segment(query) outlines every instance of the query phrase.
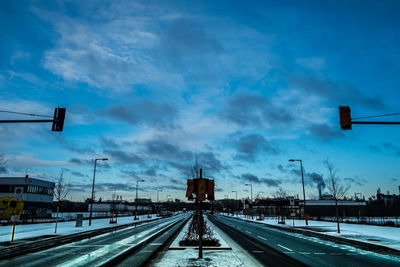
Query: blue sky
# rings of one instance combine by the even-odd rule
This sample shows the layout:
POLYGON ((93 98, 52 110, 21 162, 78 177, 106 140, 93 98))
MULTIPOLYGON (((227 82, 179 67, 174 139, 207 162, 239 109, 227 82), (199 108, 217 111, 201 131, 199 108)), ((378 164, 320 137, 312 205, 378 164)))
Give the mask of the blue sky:
MULTIPOLYGON (((96 174, 97 197, 110 198, 113 191, 127 199, 134 199, 135 180, 142 179, 140 196, 155 199, 157 190, 163 190, 160 196, 184 199, 185 184, 196 156, 206 176, 216 178, 217 198, 232 197, 236 189, 239 197, 249 197, 249 188, 243 184, 253 183, 253 195, 269 196, 281 186, 291 194, 302 194, 298 165, 287 161, 291 158, 302 158, 305 170, 307 196, 317 197, 317 182, 328 177, 324 162, 328 158, 334 165, 342 183, 350 185, 349 196, 361 191, 368 198, 380 187, 385 192, 397 193, 400 182, 400 128, 396 126, 354 126, 352 131, 340 131, 337 106, 350 105, 353 117, 399 112, 400 86, 400 20, 397 15, 400 9, 397 1, 2 1, 0 11, 0 104, 2 110, 51 115, 56 106, 67 107, 64 131, 60 133, 50 132, 50 124, 0 125, 0 150, 7 162, 7 176, 25 175, 52 180, 64 169, 64 177, 72 183, 71 199, 82 200, 90 196, 94 157, 108 157, 109 161, 99 165, 96 174)), ((22 117, 0 112, 1 119, 22 117)))

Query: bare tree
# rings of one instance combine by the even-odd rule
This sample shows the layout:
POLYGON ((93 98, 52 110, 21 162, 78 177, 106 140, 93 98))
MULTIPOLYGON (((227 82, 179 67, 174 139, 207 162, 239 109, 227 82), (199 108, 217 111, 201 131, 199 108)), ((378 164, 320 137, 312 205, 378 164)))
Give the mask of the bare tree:
POLYGON ((59 209, 61 202, 62 201, 67 198, 68 195, 70 190, 70 184, 65 181, 63 177, 63 169, 57 181, 56 182, 54 190, 54 197, 57 202, 56 225, 55 223, 55 233, 57 233, 58 219, 59 209))
POLYGON ((272 193, 272 196, 275 198, 286 198, 287 196, 287 191, 285 190, 281 187, 278 190, 278 191, 272 193))
POLYGON ((7 161, 1 153, 0 155, 0 174, 3 173, 7 173, 7 161))
POLYGON ((337 232, 340 233, 339 217, 338 206, 338 200, 340 200, 344 198, 346 194, 350 187, 351 186, 347 186, 347 187, 340 183, 340 181, 336 174, 338 170, 334 167, 333 163, 326 159, 325 164, 325 165, 328 171, 328 180, 327 186, 328 190, 333 197, 335 201, 336 215, 337 228, 337 232))

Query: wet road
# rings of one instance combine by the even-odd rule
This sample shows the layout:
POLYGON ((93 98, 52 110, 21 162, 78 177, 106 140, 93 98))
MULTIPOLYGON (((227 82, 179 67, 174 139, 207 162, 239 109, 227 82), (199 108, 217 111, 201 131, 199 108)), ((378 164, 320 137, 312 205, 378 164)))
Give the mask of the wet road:
POLYGON ((6 260, 0 261, 0 266, 66 266, 99 266, 105 264, 112 259, 143 242, 144 242, 167 227, 173 224, 183 220, 189 216, 187 213, 148 223, 101 235, 80 241, 25 255, 6 260))
POLYGON ((306 265, 313 266, 400 266, 400 258, 395 256, 382 255, 367 251, 358 249, 347 245, 343 245, 313 237, 306 236, 301 234, 288 232, 270 228, 264 225, 245 221, 218 215, 209 216, 210 220, 216 219, 216 225, 224 231, 234 240, 240 243, 248 243, 241 246, 245 249, 255 245, 250 243, 261 243, 265 245, 264 249, 251 250, 247 251, 261 262, 267 265, 275 265, 270 262, 263 262, 263 259, 270 259, 276 251, 281 255, 277 259, 278 262, 280 258, 284 263, 283 254, 306 265), (254 242, 250 241, 244 241, 245 236, 251 237, 254 242))

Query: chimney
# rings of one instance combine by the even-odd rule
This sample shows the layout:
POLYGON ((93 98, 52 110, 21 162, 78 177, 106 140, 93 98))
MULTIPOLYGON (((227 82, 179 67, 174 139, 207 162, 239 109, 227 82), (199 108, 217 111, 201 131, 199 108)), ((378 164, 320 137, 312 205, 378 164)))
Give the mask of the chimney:
POLYGON ((319 196, 319 200, 321 200, 322 193, 321 190, 321 186, 318 186, 319 196))

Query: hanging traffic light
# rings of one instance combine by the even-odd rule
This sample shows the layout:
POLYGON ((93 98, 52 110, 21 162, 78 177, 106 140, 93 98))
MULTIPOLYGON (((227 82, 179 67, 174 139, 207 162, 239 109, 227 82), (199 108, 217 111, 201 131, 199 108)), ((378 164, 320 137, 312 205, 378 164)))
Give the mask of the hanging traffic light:
POLYGON ((351 130, 352 128, 351 114, 350 107, 348 106, 339 106, 340 123, 342 131, 343 130, 351 130))
POLYGON ((64 120, 65 118, 66 108, 56 108, 54 112, 53 123, 52 127, 52 131, 62 131, 63 129, 64 120))

